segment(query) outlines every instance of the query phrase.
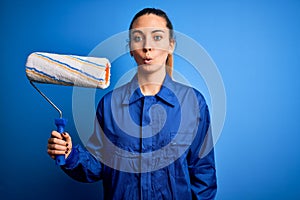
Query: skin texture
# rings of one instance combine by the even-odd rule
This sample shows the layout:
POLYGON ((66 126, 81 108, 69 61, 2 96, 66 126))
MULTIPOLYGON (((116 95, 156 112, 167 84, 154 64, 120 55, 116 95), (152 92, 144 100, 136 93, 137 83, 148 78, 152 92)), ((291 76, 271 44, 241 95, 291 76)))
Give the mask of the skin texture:
POLYGON ((138 78, 141 90, 144 95, 154 95, 159 92, 161 86, 163 81, 166 74, 166 62, 168 55, 172 53, 174 49, 174 41, 170 39, 169 34, 169 30, 166 26, 166 20, 159 16, 152 14, 148 14, 137 18, 133 24, 131 32, 130 44, 131 54, 134 58, 138 66, 138 78))
MULTIPOLYGON (((158 93, 166 75, 166 61, 169 54, 173 53, 175 42, 169 35, 169 30, 166 25, 166 20, 159 16, 151 14, 146 14, 136 19, 133 24, 131 32, 130 43, 130 53, 134 58, 138 66, 138 79, 141 91, 145 95, 154 95, 158 93)), ((48 141, 47 151, 50 157, 54 160, 56 155, 64 154, 66 159, 72 151, 72 139, 68 133, 61 134, 56 131, 52 131, 51 136, 48 141)))
POLYGON ((55 159, 55 155, 61 155, 65 154, 65 158, 67 158, 71 152, 72 146, 72 142, 71 138, 69 134, 65 132, 66 133, 61 134, 56 131, 52 131, 51 136, 48 141, 48 147, 47 145, 48 150, 47 151, 51 158, 54 159, 55 159))

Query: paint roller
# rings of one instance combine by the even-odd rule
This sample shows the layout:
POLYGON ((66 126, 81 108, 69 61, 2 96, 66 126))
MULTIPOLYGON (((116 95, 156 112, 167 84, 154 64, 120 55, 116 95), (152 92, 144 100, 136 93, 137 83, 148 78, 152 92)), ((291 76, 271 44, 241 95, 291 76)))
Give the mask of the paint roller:
MULTIPOLYGON (((105 58, 89 57, 80 56, 72 55, 66 55, 50 53, 40 52, 34 52, 29 55, 27 59, 26 66, 26 74, 31 84, 59 113, 59 118, 55 118, 55 124, 59 133, 63 133, 67 121, 62 115, 62 111, 42 92, 38 88, 33 82, 39 83, 54 84, 69 86, 74 86, 92 88, 97 88, 104 89, 108 87, 110 83, 110 64, 109 60, 105 58)), ((65 165, 65 155, 57 155, 55 159, 57 165, 65 165)))

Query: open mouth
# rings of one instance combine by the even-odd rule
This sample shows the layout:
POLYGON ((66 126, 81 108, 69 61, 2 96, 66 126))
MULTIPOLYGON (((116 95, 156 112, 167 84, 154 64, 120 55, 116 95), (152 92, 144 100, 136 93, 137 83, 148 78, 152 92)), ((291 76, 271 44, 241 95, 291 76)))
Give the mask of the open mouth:
POLYGON ((144 60, 144 64, 151 64, 152 62, 152 58, 145 58, 144 60))

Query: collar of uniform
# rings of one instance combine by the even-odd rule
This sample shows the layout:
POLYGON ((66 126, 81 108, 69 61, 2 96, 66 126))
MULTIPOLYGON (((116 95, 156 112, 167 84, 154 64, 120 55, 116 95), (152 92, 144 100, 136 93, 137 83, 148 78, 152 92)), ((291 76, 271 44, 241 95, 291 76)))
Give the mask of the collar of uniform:
POLYGON ((135 102, 144 97, 139 87, 137 76, 137 73, 128 84, 126 90, 126 94, 125 92, 124 98, 122 102, 124 104, 131 104, 135 102))
POLYGON ((160 90, 156 95, 159 98, 166 103, 172 106, 175 106, 176 102, 178 102, 178 101, 174 92, 175 86, 174 88, 175 83, 172 79, 167 73, 166 76, 162 86, 160 90))
MULTIPOLYGON (((176 104, 177 100, 176 96, 173 91, 174 87, 174 82, 168 74, 165 77, 163 84, 160 90, 155 96, 159 98, 164 101, 164 102, 173 106, 176 104)), ((144 97, 139 87, 137 76, 137 74, 136 74, 128 85, 126 93, 123 100, 123 104, 131 104, 139 100, 144 97)))

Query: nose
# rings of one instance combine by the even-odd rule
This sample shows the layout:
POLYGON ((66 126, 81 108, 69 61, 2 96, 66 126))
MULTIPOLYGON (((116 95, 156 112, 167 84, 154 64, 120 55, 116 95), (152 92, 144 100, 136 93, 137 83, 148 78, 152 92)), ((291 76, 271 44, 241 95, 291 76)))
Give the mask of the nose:
POLYGON ((144 54, 145 53, 152 50, 153 49, 152 44, 152 42, 150 38, 152 37, 149 38, 148 36, 144 41, 143 50, 144 54))
POLYGON ((152 50, 152 48, 150 47, 146 48, 143 48, 143 52, 146 53, 152 50))

